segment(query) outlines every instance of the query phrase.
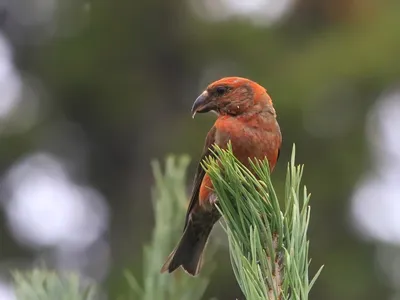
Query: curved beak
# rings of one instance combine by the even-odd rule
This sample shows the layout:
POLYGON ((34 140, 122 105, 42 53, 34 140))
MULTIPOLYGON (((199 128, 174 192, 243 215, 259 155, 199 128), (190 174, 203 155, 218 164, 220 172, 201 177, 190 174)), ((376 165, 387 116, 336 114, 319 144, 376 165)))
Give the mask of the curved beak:
POLYGON ((207 91, 204 91, 195 101, 193 104, 191 111, 192 115, 192 118, 194 118, 197 112, 198 113, 204 113, 209 111, 213 109, 210 104, 209 95, 207 91))

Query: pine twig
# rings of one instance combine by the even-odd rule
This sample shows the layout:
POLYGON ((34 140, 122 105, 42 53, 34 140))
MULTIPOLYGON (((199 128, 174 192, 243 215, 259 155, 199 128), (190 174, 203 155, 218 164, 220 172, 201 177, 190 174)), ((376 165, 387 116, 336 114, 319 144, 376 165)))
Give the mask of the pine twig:
POLYGON ((307 300, 309 291, 323 268, 321 268, 310 282, 308 275, 309 268, 307 231, 310 217, 309 196, 304 186, 304 193, 300 193, 300 182, 304 167, 295 165, 295 149, 293 145, 292 159, 288 166, 284 204, 284 209, 282 210, 271 181, 268 162, 264 160, 250 161, 252 172, 235 158, 230 143, 226 151, 216 146, 213 151, 219 159, 206 158, 203 165, 206 171, 212 179, 213 185, 218 196, 218 207, 226 224, 224 228, 227 232, 230 246, 230 254, 234 272, 239 285, 248 300, 274 299, 307 300))

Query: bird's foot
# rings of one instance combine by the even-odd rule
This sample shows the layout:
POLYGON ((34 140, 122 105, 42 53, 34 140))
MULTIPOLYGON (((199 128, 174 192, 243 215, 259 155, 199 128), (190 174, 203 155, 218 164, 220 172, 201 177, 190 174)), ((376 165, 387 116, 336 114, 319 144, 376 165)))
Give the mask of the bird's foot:
POLYGON ((217 200, 217 195, 214 193, 212 193, 209 198, 209 202, 211 205, 215 205, 216 204, 218 199, 217 200))

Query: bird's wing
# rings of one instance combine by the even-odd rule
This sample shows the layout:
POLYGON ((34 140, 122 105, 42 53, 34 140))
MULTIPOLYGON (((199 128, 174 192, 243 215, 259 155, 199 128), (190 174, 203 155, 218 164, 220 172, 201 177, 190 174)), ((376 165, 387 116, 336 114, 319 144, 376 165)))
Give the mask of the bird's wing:
POLYGON ((199 196, 200 187, 204 177, 205 173, 204 169, 203 168, 200 163, 202 162, 205 157, 210 156, 214 156, 214 154, 210 151, 210 147, 214 144, 215 140, 216 127, 214 125, 208 133, 205 142, 204 148, 199 162, 194 180, 193 188, 189 205, 187 211, 184 229, 186 229, 189 220, 189 216, 192 210, 196 204, 199 200, 198 198, 199 196))

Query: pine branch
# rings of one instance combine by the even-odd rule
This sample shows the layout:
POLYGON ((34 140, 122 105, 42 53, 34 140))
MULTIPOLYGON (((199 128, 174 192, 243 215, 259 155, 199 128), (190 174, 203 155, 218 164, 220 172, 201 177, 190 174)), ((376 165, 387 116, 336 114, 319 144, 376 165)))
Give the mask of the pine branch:
POLYGON ((86 285, 76 274, 59 274, 46 270, 35 269, 35 270, 27 272, 18 272, 20 271, 13 272, 16 300, 52 300, 56 299, 61 300, 93 300, 98 299, 97 288, 95 284, 86 282, 86 285))
MULTIPOLYGON (((153 203, 155 215, 155 226, 151 243, 144 248, 144 264, 143 285, 141 286, 136 278, 128 272, 124 273, 130 285, 132 291, 130 299, 139 300, 164 300, 201 300, 209 281, 208 277, 211 270, 209 261, 207 263, 208 267, 204 269, 199 277, 192 278, 186 274, 182 274, 183 271, 177 269, 176 273, 170 275, 164 274, 160 274, 160 269, 167 256, 176 244, 180 237, 188 203, 188 199, 185 190, 186 169, 190 159, 186 156, 178 157, 170 156, 166 159, 165 170, 163 174, 159 162, 152 162, 153 171, 155 179, 155 186, 153 189, 153 203)), ((213 252, 213 247, 211 243, 207 250, 207 257, 213 252)))
MULTIPOLYGON (((295 148, 288 169, 283 210, 282 211, 270 179, 267 161, 257 161, 252 164, 256 177, 236 159, 229 146, 228 150, 214 149, 219 158, 217 162, 210 158, 206 160, 205 167, 212 180, 219 199, 218 206, 226 223, 225 229, 228 235, 232 265, 237 280, 243 292, 248 300, 269 299, 307 300, 309 292, 322 269, 322 267, 310 282, 308 274, 309 265, 307 231, 310 215, 309 196, 305 187, 300 193, 300 183, 303 167, 294 165, 295 148)), ((208 283, 206 269, 199 278, 191 278, 185 274, 177 273, 171 276, 166 276, 159 273, 159 267, 180 236, 187 203, 185 191, 185 172, 188 162, 188 157, 175 158, 168 157, 164 175, 158 162, 152 163, 157 186, 153 190, 153 195, 156 223, 151 244, 145 248, 143 285, 127 271, 126 275, 131 288, 131 299, 154 300, 152 299, 200 300, 208 283)), ((48 299, 94 300, 96 288, 93 284, 84 288, 76 276, 62 276, 46 271, 36 270, 30 273, 14 273, 17 300, 48 299)))
POLYGON ((254 171, 255 176, 233 155, 231 145, 228 145, 228 150, 223 150, 216 146, 213 151, 219 159, 206 158, 203 165, 212 180, 216 192, 218 196, 218 207, 226 224, 224 228, 228 235, 232 265, 237 280, 244 294, 248 300, 282 299, 307 300, 309 292, 322 269, 322 266, 313 279, 309 281, 308 270, 309 265, 307 232, 310 216, 310 208, 308 204, 310 197, 305 187, 300 193, 300 183, 303 171, 303 166, 295 166, 295 147, 293 146, 292 158, 288 166, 287 173, 284 205, 282 210, 271 181, 267 160, 251 162, 251 167, 254 171))

